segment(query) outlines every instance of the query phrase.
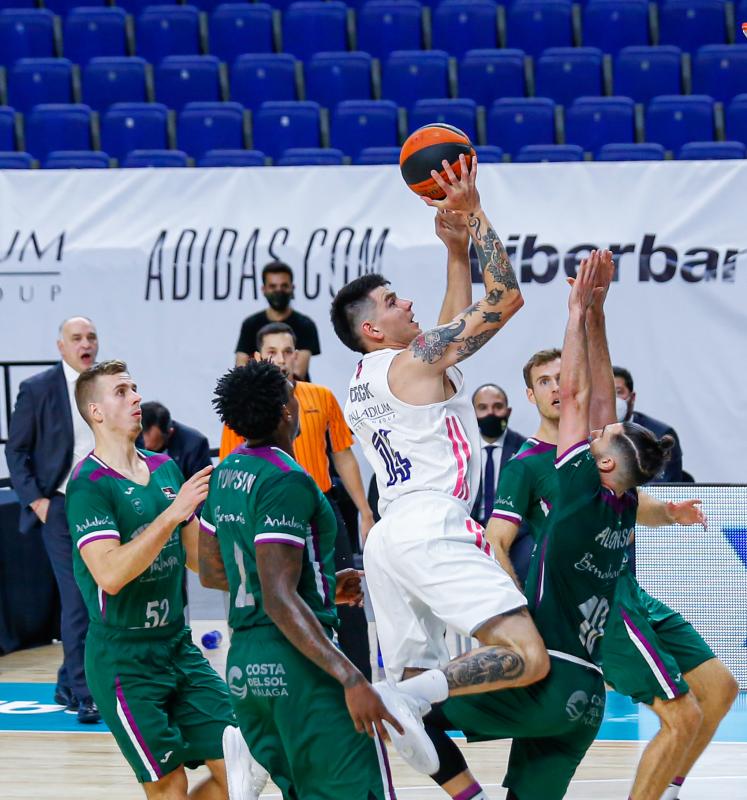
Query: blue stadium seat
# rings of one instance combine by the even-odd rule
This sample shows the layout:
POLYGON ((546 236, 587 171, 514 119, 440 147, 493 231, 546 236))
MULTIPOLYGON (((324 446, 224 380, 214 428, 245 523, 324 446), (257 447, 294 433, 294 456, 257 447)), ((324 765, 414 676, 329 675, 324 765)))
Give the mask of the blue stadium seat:
POLYGON ((136 28, 136 53, 152 63, 157 63, 169 55, 191 55, 200 53, 199 13, 196 7, 188 5, 181 6, 158 5, 147 7, 137 19, 136 28))
POLYGON ((499 147, 491 145, 474 146, 479 163, 503 163, 503 150, 499 147))
POLYGON ((306 98, 320 103, 324 107, 332 109, 341 101, 351 99, 370 99, 372 95, 371 73, 372 59, 368 53, 358 51, 356 52, 330 53, 316 53, 306 65, 305 74, 306 98))
POLYGON ((394 50, 419 50, 422 46, 422 5, 416 0, 371 0, 365 3, 357 14, 358 48, 368 52, 375 58, 384 59, 394 50))
POLYGON ((285 12, 285 10, 296 0, 266 0, 273 9, 281 12, 285 12))
POLYGON ((91 148, 91 108, 82 104, 41 104, 33 108, 25 117, 25 129, 26 149, 36 158, 43 161, 52 150, 86 150, 91 148))
POLYGON ((712 96, 716 101, 727 102, 733 97, 747 89, 747 48, 739 45, 707 45, 699 49, 693 60, 693 92, 712 96))
POLYGON ((665 150, 663 146, 655 143, 611 143, 602 146, 596 157, 596 161, 641 161, 664 160, 665 156, 665 150))
POLYGON ((699 47, 706 44, 721 44, 727 41, 725 8, 723 0, 668 0, 659 9, 660 43, 675 45, 686 51, 694 52, 699 47))
POLYGON ((0 151, 0 170, 11 169, 31 169, 33 165, 33 157, 28 153, 22 152, 0 151))
POLYGON ((153 0, 115 0, 115 5, 124 9, 127 13, 137 17, 148 7, 156 4, 161 5, 177 5, 177 0, 153 0))
POLYGON ((516 0, 509 10, 507 20, 507 47, 523 49, 529 55, 536 56, 546 49, 552 47, 569 47, 573 45, 572 19, 571 3, 567 0, 516 0))
POLYGON ((166 106, 159 103, 117 103, 110 108, 103 117, 101 127, 101 141, 103 150, 121 161, 129 152, 142 149, 164 149, 168 148, 167 133, 167 124, 168 112, 166 106))
POLYGON ((44 0, 43 4, 45 8, 49 9, 55 14, 64 18, 67 15, 75 8, 82 6, 83 1, 86 7, 103 7, 107 5, 106 0, 44 0))
POLYGON ((6 152, 15 150, 16 144, 15 117, 16 113, 14 108, 6 106, 0 106, 0 151, 6 152))
POLYGON ((668 95, 654 98, 648 105, 645 124, 646 140, 660 143, 668 149, 676 152, 683 144, 693 141, 705 141, 712 140, 714 134, 713 99, 706 95, 698 95, 680 96, 668 95))
POLYGON ((597 0, 586 5, 583 12, 583 38, 584 44, 592 45, 611 55, 616 55, 624 46, 649 45, 650 41, 649 26, 649 13, 647 0, 597 0))
POLYGON ((433 48, 448 51, 452 56, 461 57, 470 49, 485 49, 498 47, 497 6, 494 0, 443 0, 433 11, 432 24, 433 48))
POLYGON ((372 147, 367 147, 360 151, 354 162, 357 165, 368 165, 399 164, 400 151, 400 147, 396 146, 376 146, 372 147))
POLYGON ((580 145, 585 151, 595 153, 606 143, 632 143, 635 137, 634 106, 633 99, 626 97, 583 97, 577 99, 570 108, 565 109, 565 137, 567 143, 580 145))
POLYGON ((105 152, 97 151, 71 151, 57 150, 49 153, 46 159, 42 165, 44 169, 108 169, 110 166, 110 158, 105 152))
POLYGON ((346 51, 348 47, 347 24, 347 9, 344 3, 339 0, 300 0, 291 4, 283 16, 283 50, 292 54, 298 59, 306 61, 316 52, 346 51))
POLYGON ((719 141, 715 142, 690 142, 683 145, 677 157, 680 160, 713 160, 736 159, 744 159, 747 153, 747 148, 744 143, 736 141, 719 141))
POLYGON ((576 98, 582 96, 594 96, 602 94, 603 87, 602 63, 603 59, 602 51, 597 48, 587 47, 577 48, 549 48, 537 60, 535 70, 537 96, 549 97, 558 103, 565 105, 569 104, 576 98))
POLYGON ((157 168, 184 167, 188 167, 188 158, 187 154, 181 151, 175 150, 141 149, 130 152, 126 157, 121 165, 123 168, 141 168, 152 167, 157 168))
POLYGON ((297 99, 297 89, 295 75, 295 59, 289 54, 248 54, 238 57, 231 72, 230 89, 231 99, 240 103, 245 107, 254 110, 264 102, 271 100, 293 101, 297 99))
POLYGON ((680 93, 682 86, 682 54, 680 48, 669 45, 654 47, 629 47, 622 49, 615 60, 614 77, 614 94, 632 97, 636 103, 648 103, 654 96, 680 93))
POLYGON ((332 148, 288 148, 276 162, 276 166, 319 166, 342 165, 344 156, 341 150, 332 148))
POLYGON ((269 101, 262 104, 253 116, 253 132, 254 146, 274 159, 278 158, 284 151, 292 147, 317 147, 321 146, 320 127, 320 106, 312 101, 285 102, 281 101, 269 101))
POLYGON ((177 127, 177 146, 194 158, 200 158, 205 152, 215 149, 239 149, 244 146, 243 107, 238 103, 193 102, 187 104, 179 115, 177 127))
POLYGON ((459 95, 472 97, 479 105, 489 108, 493 101, 502 97, 523 97, 526 93, 526 81, 523 50, 503 49, 501 50, 472 50, 467 52, 459 67, 459 95))
POLYGON ((73 9, 66 17, 64 27, 64 55, 76 63, 83 65, 95 56, 127 56, 126 13, 122 8, 93 8, 83 7, 73 9))
POLYGON ((382 96, 395 102, 399 105, 410 109, 419 98, 437 98, 449 96, 448 73, 448 54, 443 51, 431 50, 433 51, 394 51, 389 57, 384 67, 382 81, 382 96))
POLYGON ((465 98, 458 99, 431 99, 418 100, 408 115, 408 128, 410 132, 430 123, 435 122, 443 123, 454 126, 464 131, 473 143, 477 139, 476 122, 476 104, 474 100, 465 98))
POLYGON ((274 49, 272 9, 267 3, 227 3, 218 6, 211 16, 209 30, 210 53, 217 56, 229 65, 234 63, 237 57, 246 53, 271 53, 274 49))
POLYGON ((25 10, 7 9, 0 12, 0 65, 8 66, 21 58, 32 58, 51 57, 55 55, 54 34, 54 15, 47 9, 31 9, 25 10))
POLYGON ((374 147, 394 147, 399 144, 397 107, 394 102, 386 100, 375 100, 367 101, 352 100, 339 103, 332 116, 331 129, 331 144, 355 160, 363 149, 374 147))
POLYGON ((197 167, 262 167, 266 165, 266 158, 265 154, 257 150, 225 150, 217 149, 206 152, 197 162, 197 167))
POLYGON ((487 123, 487 139, 490 144, 499 146, 512 157, 516 155, 522 146, 529 144, 553 144, 555 139, 554 103, 550 98, 503 98, 494 102, 488 114, 487 123))
POLYGON ((727 107, 725 117, 725 131, 727 140, 731 140, 740 141, 747 144, 747 92, 736 96, 727 107))
POLYGON ((0 0, 0 10, 9 9, 25 10, 26 9, 33 9, 37 8, 36 0, 0 0))
POLYGON ((221 90, 219 72, 219 59, 215 56, 169 56, 164 58, 155 70, 155 91, 157 100, 178 111, 182 109, 186 103, 196 101, 221 101, 221 90))
POLYGON ((579 145, 564 144, 562 145, 527 145, 521 148, 515 160, 517 162, 526 163, 549 162, 577 162, 583 160, 583 150, 579 145))
POLYGON ((8 96, 10 104, 17 110, 24 113, 30 111, 33 106, 44 103, 69 103, 73 101, 72 90, 72 63, 66 58, 41 58, 37 59, 19 59, 11 69, 8 76, 8 96))
POLYGON ((223 0, 190 0, 190 3, 194 5, 202 12, 207 14, 211 14, 219 7, 223 0))
POLYGON ((82 87, 83 101, 97 111, 104 111, 114 103, 127 102, 147 102, 146 79, 146 62, 141 57, 104 57, 91 59, 84 69, 82 77, 82 87))

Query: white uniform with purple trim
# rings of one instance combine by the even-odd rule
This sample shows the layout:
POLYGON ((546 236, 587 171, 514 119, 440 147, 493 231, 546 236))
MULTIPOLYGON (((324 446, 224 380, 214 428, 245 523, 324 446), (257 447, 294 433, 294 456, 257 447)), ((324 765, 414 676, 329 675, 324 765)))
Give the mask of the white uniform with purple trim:
POLYGON ((349 388, 344 414, 376 475, 382 519, 370 532, 364 552, 366 579, 376 618, 380 646, 387 675, 397 680, 405 667, 437 668, 450 660, 444 639, 447 624, 467 637, 489 619, 526 604, 526 600, 492 556, 481 525, 469 517, 480 478, 479 434, 474 410, 461 373, 455 366, 446 371, 457 392, 444 402, 415 406, 396 398, 389 387, 388 374, 392 361, 402 350, 385 349, 366 354, 359 363, 349 388))

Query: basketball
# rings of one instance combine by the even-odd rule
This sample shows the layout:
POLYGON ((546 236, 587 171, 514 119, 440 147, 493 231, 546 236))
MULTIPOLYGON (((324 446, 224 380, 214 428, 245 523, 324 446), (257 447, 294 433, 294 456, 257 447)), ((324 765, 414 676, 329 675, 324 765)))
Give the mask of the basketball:
POLYGON ((433 179, 430 174, 431 170, 437 170, 447 183, 448 181, 441 162, 446 159, 458 178, 462 172, 458 156, 464 154, 469 169, 474 152, 469 137, 458 128, 443 123, 433 123, 422 127, 412 133, 403 144, 400 155, 400 166, 402 175, 409 188, 418 195, 438 200, 445 197, 444 192, 433 179))

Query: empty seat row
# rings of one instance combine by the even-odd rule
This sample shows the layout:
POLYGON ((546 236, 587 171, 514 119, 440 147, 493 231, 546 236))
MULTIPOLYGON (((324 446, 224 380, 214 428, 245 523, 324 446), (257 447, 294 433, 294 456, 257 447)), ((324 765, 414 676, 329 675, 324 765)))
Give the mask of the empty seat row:
MULTIPOLYGON (((394 53, 385 64, 381 81, 367 53, 317 53, 301 72, 298 63, 289 54, 241 55, 228 74, 213 56, 169 56, 156 67, 154 77, 148 64, 139 57, 93 58, 82 70, 82 78, 68 59, 21 59, 7 73, 7 99, 0 85, 0 100, 25 113, 37 104, 83 102, 100 112, 117 102, 159 101, 178 111, 188 102, 232 100, 252 110, 268 100, 312 99, 328 109, 345 99, 392 99, 399 107, 412 108, 419 98, 446 98, 452 93, 473 99, 478 105, 488 107, 499 97, 519 97, 531 93, 567 105, 579 96, 611 94, 630 97, 637 102, 647 102, 656 95, 681 93, 684 84, 680 51, 673 47, 627 48, 616 59, 612 82, 606 82, 601 53, 593 48, 550 48, 531 66, 521 50, 470 50, 456 70, 450 69, 448 57, 436 51, 403 51, 394 53)), ((747 47, 711 45, 700 49, 693 61, 691 79, 692 91, 726 102, 747 89, 747 47)))
MULTIPOLYGON (((198 158, 211 149, 239 149, 253 147, 276 159, 288 148, 331 146, 355 159, 363 148, 375 146, 398 147, 406 132, 392 101, 344 101, 337 106, 328 126, 314 101, 271 102, 264 103, 251 119, 238 103, 192 103, 183 110, 173 128, 168 110, 161 104, 115 104, 99 121, 86 106, 40 105, 27 114, 22 132, 13 109, 0 107, 0 150, 26 150, 42 161, 51 151, 101 149, 120 160, 133 150, 176 147, 198 158)), ((483 131, 475 130, 474 106, 469 101, 451 100, 445 109, 442 101, 421 101, 410 116, 409 130, 435 120, 464 127, 478 143, 495 145, 513 159, 523 146, 562 143, 577 145, 585 151, 596 154, 607 143, 655 142, 676 153, 686 142, 722 139, 747 143, 747 93, 737 97, 726 110, 724 130, 717 129, 712 98, 705 96, 665 96, 654 98, 646 110, 645 123, 636 117, 631 98, 579 98, 559 120, 554 103, 548 98, 508 98, 496 101, 487 115, 483 131)))
POLYGON ((284 51, 306 61, 316 52, 358 49, 382 59, 394 50, 432 48, 460 57, 468 50, 506 45, 536 55, 549 47, 591 45, 613 55, 627 45, 672 44, 692 52, 702 45, 735 42, 735 26, 730 5, 718 0, 668 0, 657 13, 652 14, 647 0, 592 0, 575 23, 573 8, 568 0, 518 0, 507 13, 505 28, 495 0, 445 0, 433 14, 432 28, 423 23, 422 10, 417 0, 372 0, 361 11, 354 27, 345 4, 337 0, 302 0, 292 5, 283 16, 281 36, 270 6, 264 3, 229 3, 218 6, 207 23, 195 6, 159 5, 148 7, 137 17, 133 32, 128 26, 124 9, 116 7, 75 7, 64 20, 64 34, 57 40, 53 13, 42 9, 0 11, 0 63, 10 64, 17 58, 64 55, 81 64, 94 56, 138 54, 153 62, 166 56, 210 53, 229 63, 242 53, 284 51))

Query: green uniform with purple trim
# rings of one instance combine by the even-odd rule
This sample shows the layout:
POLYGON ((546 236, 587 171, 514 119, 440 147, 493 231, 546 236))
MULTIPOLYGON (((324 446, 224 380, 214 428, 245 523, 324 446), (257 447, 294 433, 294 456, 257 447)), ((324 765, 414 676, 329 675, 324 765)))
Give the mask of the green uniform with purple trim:
POLYGON ((605 694, 600 663, 600 642, 618 578, 623 569, 627 541, 635 525, 637 494, 632 491, 619 498, 602 485, 596 463, 585 440, 571 448, 554 463, 557 494, 533 559, 537 562, 527 585, 529 609, 552 657, 549 677, 526 688, 456 698, 445 703, 441 710, 451 724, 463 730, 469 739, 514 738, 504 784, 521 800, 561 800, 576 769, 595 737, 603 717, 605 694))
POLYGON ((286 800, 334 800, 387 800, 394 797, 385 746, 356 732, 349 714, 342 686, 292 645, 265 612, 256 562, 256 547, 277 544, 302 549, 302 566, 297 591, 332 639, 336 627, 334 545, 338 527, 333 510, 313 479, 287 454, 275 447, 248 448, 241 446, 224 459, 211 476, 209 495, 202 511, 201 528, 206 534, 217 535, 230 589, 229 625, 234 630, 227 661, 227 681, 240 727, 254 758, 268 770, 286 800))
MULTIPOLYGON (((665 700, 674 698, 690 690, 682 675, 715 656, 703 639, 681 615, 648 594, 640 587, 627 565, 618 581, 602 644, 602 665, 606 682, 622 694, 628 695, 637 702, 652 704, 655 697, 665 700)), ((553 466, 556 450, 554 445, 530 438, 501 471, 499 489, 492 516, 519 524, 525 519, 540 549, 548 516, 555 502, 558 490, 556 471, 553 466)), ((530 564, 527 585, 536 585, 536 571, 540 562, 534 557, 530 564)))
POLYGON ((192 642, 191 631, 185 624, 183 583, 186 555, 178 525, 150 567, 114 595, 108 595, 95 581, 80 552, 93 542, 110 539, 125 545, 139 535, 172 502, 184 480, 177 466, 167 455, 138 451, 150 470, 150 481, 144 486, 125 478, 91 453, 77 467, 66 491, 66 513, 74 546, 73 555, 74 572, 88 611, 90 621, 85 650, 86 678, 93 697, 115 740, 140 782, 156 781, 182 764, 194 767, 206 760, 223 758, 221 739, 225 726, 235 723, 225 685, 192 642))

